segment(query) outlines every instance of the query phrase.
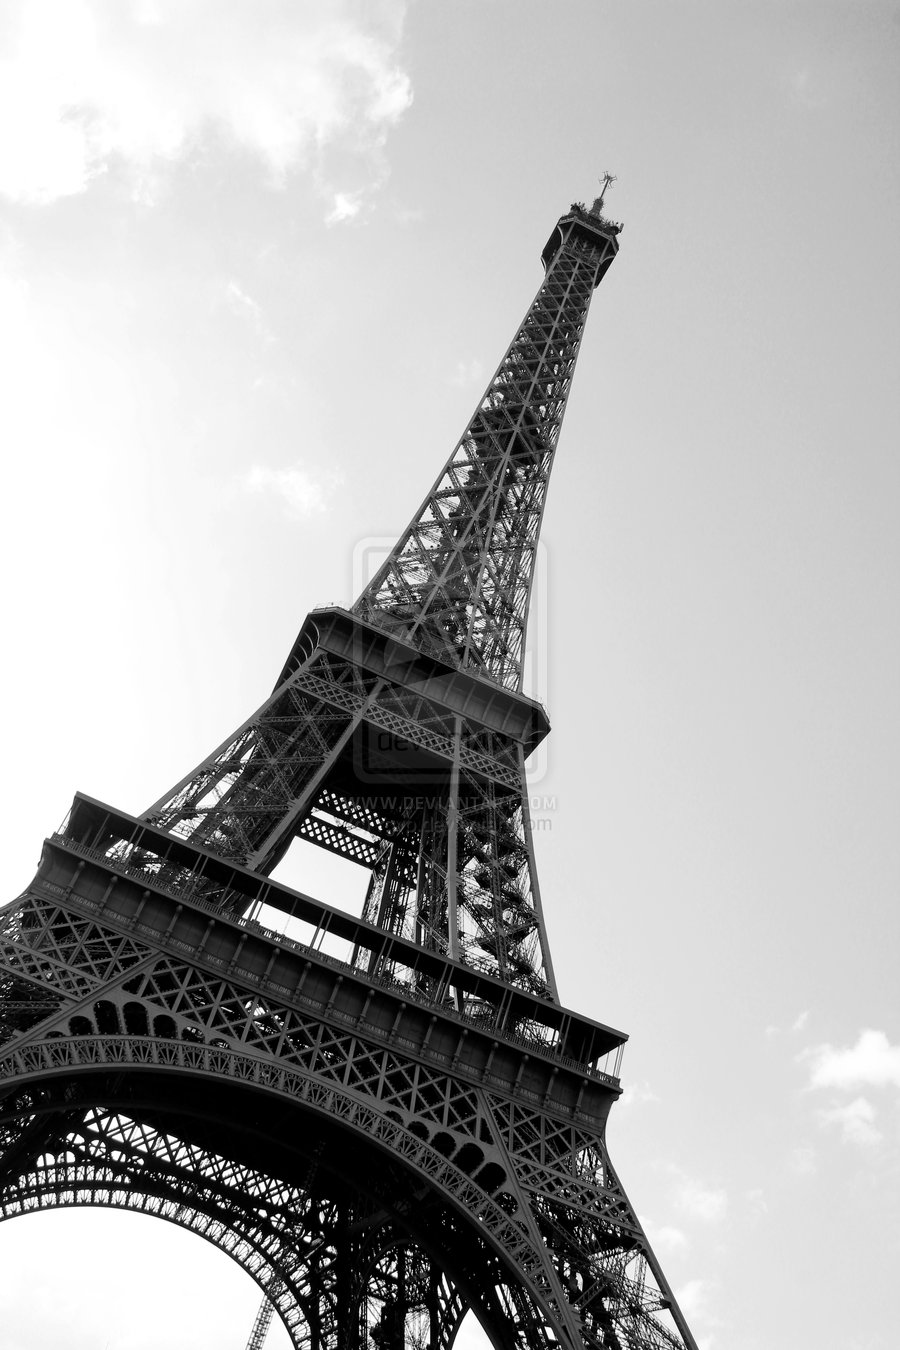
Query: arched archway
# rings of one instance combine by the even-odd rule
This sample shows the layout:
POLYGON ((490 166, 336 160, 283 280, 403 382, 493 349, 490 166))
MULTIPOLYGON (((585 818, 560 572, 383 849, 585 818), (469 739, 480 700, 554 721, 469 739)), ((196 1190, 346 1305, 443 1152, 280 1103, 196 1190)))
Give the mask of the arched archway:
MULTIPOLYGON (((244 1350, 261 1298, 258 1286, 223 1253, 181 1227, 142 1214, 104 1207, 70 1208, 37 1211, 0 1226, 0 1338, 5 1346, 33 1350, 63 1346, 70 1350, 155 1350, 164 1344, 171 1350, 244 1350)), ((264 1350, 292 1350, 293 1342, 279 1318, 274 1319, 264 1350)))
POLYGON ((455 1149, 446 1134, 427 1142, 398 1123, 366 1112, 349 1096, 330 1090, 328 1102, 288 1091, 282 1071, 277 1085, 265 1082, 258 1059, 216 1046, 179 1044, 177 1057, 163 1040, 121 1036, 52 1039, 31 1048, 31 1059, 19 1063, 18 1094, 8 1079, 0 1119, 8 1168, 0 1198, 2 1217, 62 1206, 97 1204, 151 1213, 196 1232, 228 1253, 271 1295, 295 1346, 423 1345, 449 1350, 468 1306, 475 1305, 496 1346, 516 1346, 506 1328, 527 1325, 531 1345, 536 1326, 547 1327, 523 1281, 484 1237, 485 1205, 501 1228, 510 1224, 502 1208, 480 1192, 481 1216, 463 1209, 464 1194, 474 1195, 471 1179, 449 1158, 455 1149))

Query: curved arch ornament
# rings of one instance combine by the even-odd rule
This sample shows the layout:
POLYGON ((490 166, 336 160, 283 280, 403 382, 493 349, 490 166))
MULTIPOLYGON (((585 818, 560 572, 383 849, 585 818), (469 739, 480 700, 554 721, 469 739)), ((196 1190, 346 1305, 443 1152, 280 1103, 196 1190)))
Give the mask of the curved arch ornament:
POLYGON ((224 1196, 206 1195, 205 1203, 188 1195, 160 1170, 153 1176, 146 1175, 155 1151, 163 1152, 160 1135, 124 1116, 94 1108, 85 1111, 78 1124, 71 1124, 56 1156, 44 1154, 4 1187, 0 1199, 0 1220, 38 1211, 71 1207, 94 1206, 137 1212, 163 1219, 198 1235, 228 1255, 273 1299, 295 1346, 307 1344, 303 1293, 289 1277, 289 1267, 282 1257, 284 1235, 258 1219, 250 1233, 237 1224, 224 1196), (140 1159, 146 1166, 135 1166, 140 1159))
MULTIPOLYGON (((340 1343, 338 1309, 334 1298, 322 1299, 324 1263, 309 1258, 321 1244, 323 1228, 338 1229, 340 1208, 298 1188, 277 1185, 277 1200, 266 1209, 264 1197, 273 1190, 273 1180, 245 1167, 230 1166, 122 1114, 91 1107, 69 1131, 56 1157, 43 1155, 0 1194, 0 1220, 49 1209, 96 1206, 142 1213, 170 1222, 206 1240, 234 1260, 254 1280, 274 1305, 295 1346, 340 1343), (230 1173, 228 1183, 215 1184, 210 1178, 223 1171, 230 1173), (201 1172, 207 1180, 202 1187, 195 1182, 201 1172)), ((420 1323, 433 1312, 440 1333, 438 1344, 450 1345, 467 1307, 448 1279, 423 1253, 383 1221, 367 1236, 366 1266, 386 1265, 370 1291, 367 1306, 361 1299, 357 1311, 376 1328, 401 1262, 410 1298, 411 1321, 420 1323)), ((363 1279, 359 1293, 368 1293, 363 1279)))
POLYGON ((577 203, 559 221, 542 254, 546 274, 486 393, 420 512, 352 608, 319 608, 305 622, 269 699, 140 819, 78 793, 63 828, 46 840, 37 877, 22 897, 0 911, 0 1214, 85 1202, 144 1209, 198 1232, 240 1261, 274 1300, 299 1350, 450 1350, 464 1312, 472 1307, 497 1350, 693 1350, 697 1348, 606 1153, 605 1136, 625 1035, 560 1005, 547 940, 528 811, 525 760, 550 730, 544 709, 521 693, 526 615, 546 489, 591 297, 617 253, 619 227, 604 218, 602 196, 589 210, 577 203), (361 919, 270 880, 268 875, 296 836, 354 862, 370 875, 361 919), (269 910, 289 918, 294 940, 260 924, 269 910))
MULTIPOLYGON (((340 1326, 342 1290, 323 1300, 329 1266, 340 1259, 324 1234, 356 1226, 365 1236, 355 1249, 353 1303, 363 1344, 397 1306, 392 1293, 402 1270, 406 1322, 419 1330, 408 1339, 449 1348, 467 1310, 474 1307, 496 1343, 553 1346, 552 1320, 541 1307, 554 1292, 541 1277, 540 1255, 510 1216, 442 1153, 389 1115, 381 1115, 341 1089, 320 1086, 308 1075, 270 1065, 236 1051, 203 1043, 111 1035, 39 1039, 0 1055, 0 1145, 7 1160, 18 1152, 28 1164, 0 1186, 0 1220, 55 1207, 98 1205, 148 1213, 194 1232, 232 1257, 271 1298, 296 1346, 354 1344, 356 1339, 340 1326), (304 1183, 290 1183, 212 1152, 173 1133, 181 1122, 162 1106, 153 1125, 114 1109, 115 1097, 138 1103, 146 1094, 120 1081, 158 1072, 276 1096, 320 1116, 323 1129, 339 1123, 373 1150, 386 1150, 396 1162, 391 1175, 415 1171, 418 1187, 405 1176, 397 1190, 369 1184, 368 1204, 359 1204, 366 1182, 354 1180, 352 1214, 343 1198, 330 1195, 325 1174, 339 1163, 323 1158, 322 1142, 313 1142, 303 1162, 304 1183), (422 1200, 423 1185, 432 1189, 441 1245, 419 1215, 408 1213, 410 1195, 422 1200), (528 1339, 511 1339, 503 1330, 511 1312, 528 1339), (30 1131, 40 1140, 41 1154, 27 1148, 30 1131), (456 1262, 465 1299, 449 1274, 456 1262), (451 1242, 468 1253, 465 1263, 452 1251, 451 1242), (472 1276, 477 1251, 482 1269, 472 1276), (457 1213, 452 1224, 448 1199, 457 1213)), ((208 1116, 193 1103, 188 1114, 208 1124, 208 1116)), ((159 1102, 163 1097, 156 1082, 150 1099, 159 1102)))
MULTIPOLYGON (((296 1216, 310 1214, 313 1231, 358 1225, 360 1197, 367 1196, 369 1211, 389 1216, 376 1227, 387 1246, 405 1242, 406 1264, 427 1258, 435 1325, 429 1344, 450 1345, 464 1308, 472 1306, 498 1346, 549 1348, 558 1343, 605 1343, 575 1299, 594 1288, 594 1307, 652 1328, 639 1344, 672 1344, 654 1324, 665 1300, 647 1284, 646 1255, 597 1136, 534 1109, 535 1094, 520 1084, 518 1105, 497 1089, 500 1075, 481 1073, 481 1085, 448 1075, 446 1065, 415 1063, 397 1035, 368 1040, 335 1013, 331 993, 300 1008, 284 998, 246 988, 189 962, 176 971, 169 951, 145 952, 107 930, 107 945, 126 955, 112 980, 81 999, 62 998, 53 1014, 10 1038, 0 1055, 0 1126, 35 1126, 44 1165, 33 1154, 0 1194, 0 1210, 10 1215, 36 1204, 99 1202, 146 1209, 193 1228, 230 1253, 268 1290, 297 1345, 356 1342, 337 1331, 336 1299, 326 1297, 331 1272, 320 1264, 311 1282, 304 1262, 312 1237, 296 1216), (252 1156, 254 1139, 274 1140, 236 1099, 266 1103, 255 1114, 268 1122, 273 1101, 321 1127, 305 1131, 298 1154, 283 1147, 275 1171, 234 1162, 234 1155, 252 1156), (312 1169, 331 1179, 346 1166, 350 1145, 333 1144, 335 1157, 322 1156, 321 1135, 336 1126, 367 1151, 390 1161, 352 1176, 353 1214, 321 1186, 318 1210, 305 1189, 312 1169), (212 1116, 219 1143, 230 1144, 223 1155, 206 1147, 204 1129, 212 1116), (142 1025, 157 1034, 129 1035, 124 1028, 140 1007, 142 1025), (552 1230, 568 1235, 567 1261, 553 1247, 552 1230), (264 1223, 260 1208, 265 1194, 275 1195, 277 1205, 264 1223), (576 1216, 582 1270, 572 1263, 576 1216), (262 1053, 263 1044, 277 1034, 279 1054, 262 1053), (67 1122, 61 1134, 43 1126, 55 1117, 67 1122), (222 1122, 233 1117, 242 1123, 232 1138, 222 1122), (608 1256, 612 1245, 619 1253, 615 1271, 608 1256), (219 1187, 225 1174, 232 1178, 224 1197, 219 1187)), ((101 930, 95 906, 71 890, 64 905, 36 894, 22 901, 30 917, 9 916, 18 941, 15 957, 32 972, 60 949, 96 947, 101 930)), ((392 1302, 382 1280, 380 1294, 358 1287, 354 1304, 376 1329, 392 1302)), ((519 1065, 533 1063, 540 1045, 515 1046, 519 1065)), ((470 1049, 474 1030, 455 1021, 459 1047, 470 1049)), ((17 1152, 8 1134, 3 1154, 14 1161, 17 1152)), ((412 1321, 424 1314, 419 1302, 407 1310, 412 1321)), ((348 980, 332 966, 333 987, 348 980)), ((120 883, 116 903, 128 899, 120 883)))

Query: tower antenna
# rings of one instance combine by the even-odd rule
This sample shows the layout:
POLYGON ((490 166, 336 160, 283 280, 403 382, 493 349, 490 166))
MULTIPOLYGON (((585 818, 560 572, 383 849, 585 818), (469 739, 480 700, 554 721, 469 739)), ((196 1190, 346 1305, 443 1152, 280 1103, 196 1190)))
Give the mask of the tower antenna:
POLYGON ((601 184, 601 190, 599 195, 592 204, 591 213, 598 216, 602 214, 605 200, 605 196, 610 186, 617 180, 616 176, 605 171, 599 180, 601 184))

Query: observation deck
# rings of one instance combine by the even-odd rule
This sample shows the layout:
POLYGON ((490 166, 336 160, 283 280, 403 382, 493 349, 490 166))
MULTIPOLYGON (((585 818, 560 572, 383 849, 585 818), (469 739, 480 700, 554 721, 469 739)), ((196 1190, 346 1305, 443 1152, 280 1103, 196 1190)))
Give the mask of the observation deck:
POLYGON ((262 988, 288 1003, 313 1004, 325 1015, 380 1040, 398 1040, 413 1057, 450 1062, 455 1072, 490 1084, 491 1090, 534 1098, 558 1113, 600 1121, 619 1092, 618 1071, 626 1035, 438 952, 431 951, 265 877, 82 794, 76 795, 70 814, 58 833, 48 839, 32 890, 44 892, 63 906, 90 911, 105 927, 144 936, 150 947, 217 970, 239 987, 262 988), (264 905, 288 914, 309 939, 302 942, 282 935, 248 917, 264 905), (373 958, 392 976, 369 971, 373 958))
POLYGON ((598 207, 603 204, 599 200, 588 210, 583 203, 573 203, 569 212, 561 217, 541 253, 542 262, 546 271, 565 241, 575 237, 582 246, 598 248, 603 253, 594 284, 595 290, 618 252, 618 235, 623 227, 620 223, 612 221, 603 216, 598 207))

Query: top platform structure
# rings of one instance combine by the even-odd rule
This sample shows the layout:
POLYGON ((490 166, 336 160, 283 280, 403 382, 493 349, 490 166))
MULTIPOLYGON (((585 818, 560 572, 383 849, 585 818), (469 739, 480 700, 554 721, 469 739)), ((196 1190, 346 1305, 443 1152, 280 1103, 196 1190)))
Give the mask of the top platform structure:
POLYGON ((542 264, 548 269, 564 241, 574 236, 581 239, 588 247, 602 243, 606 247, 607 257, 597 273, 594 285, 598 286, 618 251, 617 237, 623 227, 620 223, 609 220, 603 214, 604 194, 612 179, 608 177, 603 192, 592 204, 588 210, 583 203, 573 203, 569 212, 561 217, 541 253, 542 264))

